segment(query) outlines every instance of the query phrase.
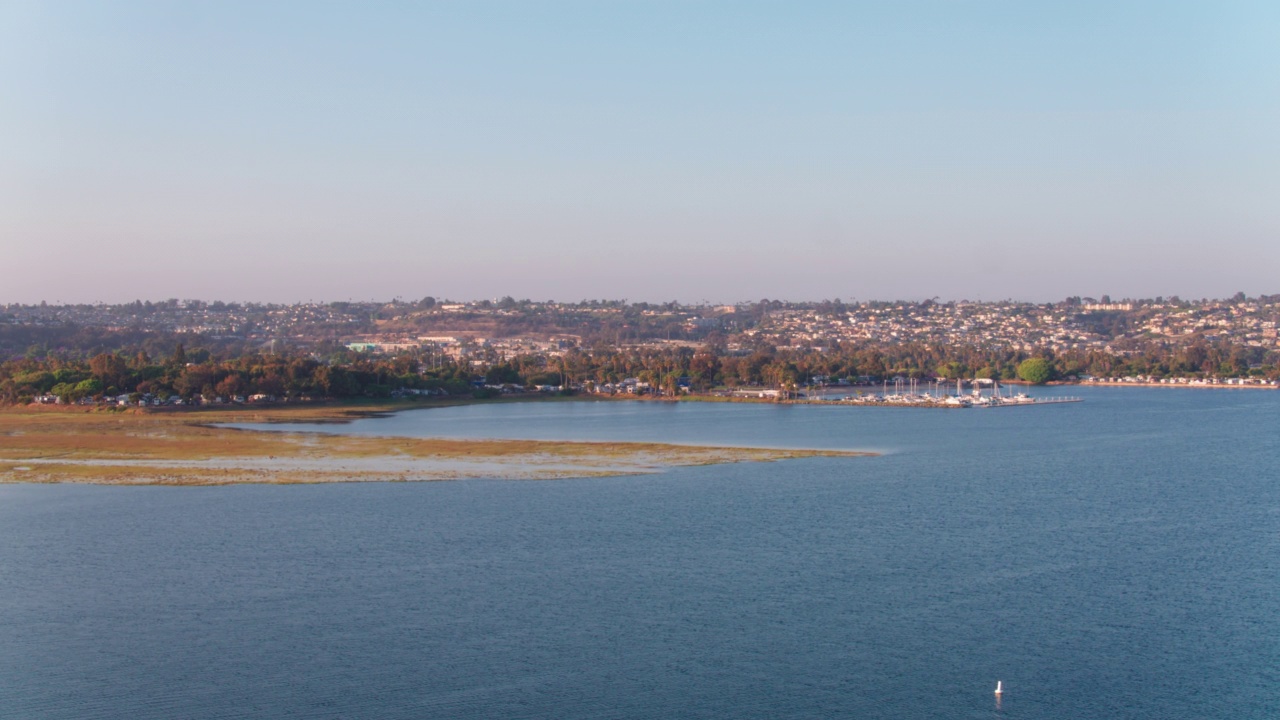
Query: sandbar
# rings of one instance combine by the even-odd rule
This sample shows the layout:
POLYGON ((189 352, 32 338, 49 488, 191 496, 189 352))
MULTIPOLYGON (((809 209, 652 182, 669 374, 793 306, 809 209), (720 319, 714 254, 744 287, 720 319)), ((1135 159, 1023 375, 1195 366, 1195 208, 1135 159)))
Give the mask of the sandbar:
POLYGON ((651 474, 671 467, 782 460, 812 457, 856 457, 875 453, 852 451, 705 446, 639 442, 572 442, 516 440, 474 440, 340 435, 302 432, 267 432, 219 427, 223 423, 302 422, 338 422, 396 410, 392 407, 374 405, 351 407, 314 406, 160 412, 133 410, 12 408, 0 412, 0 482, 135 485, 219 485, 245 483, 279 484, 382 481, 433 481, 478 478, 533 480, 651 474))

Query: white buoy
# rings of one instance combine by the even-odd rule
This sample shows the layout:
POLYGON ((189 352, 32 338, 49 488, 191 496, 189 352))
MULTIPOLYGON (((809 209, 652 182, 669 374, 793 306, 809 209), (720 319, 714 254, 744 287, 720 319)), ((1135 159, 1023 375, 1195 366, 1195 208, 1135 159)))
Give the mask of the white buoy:
POLYGON ((1002 682, 998 679, 997 684, 994 692, 997 696, 1002 694, 1002 682))

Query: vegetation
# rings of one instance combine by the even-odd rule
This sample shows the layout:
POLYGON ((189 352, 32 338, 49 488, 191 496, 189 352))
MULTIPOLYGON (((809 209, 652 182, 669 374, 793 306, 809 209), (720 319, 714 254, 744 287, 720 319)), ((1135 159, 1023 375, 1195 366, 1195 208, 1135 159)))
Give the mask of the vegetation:
POLYGON ((454 396, 497 395, 501 386, 599 387, 633 377, 661 394, 674 395, 684 386, 695 392, 719 386, 767 386, 785 388, 849 378, 871 383, 894 377, 947 379, 981 377, 1042 383, 1052 379, 1073 380, 1083 376, 1280 377, 1274 358, 1257 348, 1201 341, 1179 348, 1151 347, 1141 350, 1055 352, 1042 348, 1033 351, 910 343, 849 345, 835 343, 826 348, 779 349, 768 346, 745 352, 730 352, 714 342, 701 347, 616 348, 570 348, 558 354, 528 354, 504 358, 488 352, 455 361, 410 350, 393 356, 369 356, 341 349, 328 353, 218 353, 207 348, 186 349, 179 343, 167 357, 155 359, 143 348, 98 353, 85 359, 65 352, 0 361, 0 404, 26 404, 41 396, 56 396, 64 403, 103 398, 173 402, 263 399, 386 399, 403 390, 454 396))
POLYGON ((389 398, 395 388, 438 390, 452 394, 469 393, 471 374, 452 364, 434 372, 420 373, 417 360, 411 356, 373 360, 352 357, 323 362, 311 356, 266 355, 255 353, 218 359, 205 349, 189 353, 179 344, 172 355, 156 362, 141 350, 131 356, 115 352, 99 353, 86 360, 53 355, 41 358, 27 358, 0 363, 0 403, 25 403, 40 395, 56 395, 66 404, 88 398, 130 396, 136 401, 144 396, 162 401, 178 398, 186 401, 245 398, 257 395, 273 398, 389 398))
POLYGON ((515 388, 593 388, 630 379, 666 396, 720 386, 772 386, 789 392, 811 382, 986 378, 1025 382, 1070 381, 1084 377, 1280 378, 1280 296, 1247 297, 1241 293, 1228 300, 1069 298, 1060 303, 866 302, 783 303, 774 299, 728 306, 588 300, 571 304, 512 299, 462 303, 428 296, 416 301, 314 303, 283 305, 168 300, 117 305, 0 305, 0 404, 25 404, 38 397, 58 397, 62 403, 101 399, 163 403, 248 399, 385 399, 402 390, 461 396, 495 396, 515 388), (363 339, 408 349, 392 355, 354 353, 345 343, 363 339))
POLYGON ((245 410, 223 408, 191 414, 96 410, 84 412, 51 412, 40 408, 0 411, 0 482, 83 482, 113 484, 203 484, 442 480, 469 477, 500 477, 536 479, 646 473, 672 466, 751 461, 769 461, 800 457, 863 455, 852 452, 677 446, 654 443, 543 442, 519 440, 461 440, 375 437, 242 431, 211 426, 213 422, 284 421, 347 417, 347 413, 303 406, 245 410))
POLYGON ((1017 374, 1020 379, 1029 383, 1037 385, 1043 384, 1050 380, 1053 374, 1053 367, 1046 359, 1037 357, 1022 361, 1017 368, 1017 374))

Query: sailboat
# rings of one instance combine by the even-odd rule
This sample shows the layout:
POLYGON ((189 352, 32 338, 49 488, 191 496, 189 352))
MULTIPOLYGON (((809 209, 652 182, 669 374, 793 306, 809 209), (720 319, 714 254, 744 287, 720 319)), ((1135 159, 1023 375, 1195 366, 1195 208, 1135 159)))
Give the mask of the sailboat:
POLYGON ((1002 682, 998 679, 994 694, 998 696, 1002 694, 1002 682))

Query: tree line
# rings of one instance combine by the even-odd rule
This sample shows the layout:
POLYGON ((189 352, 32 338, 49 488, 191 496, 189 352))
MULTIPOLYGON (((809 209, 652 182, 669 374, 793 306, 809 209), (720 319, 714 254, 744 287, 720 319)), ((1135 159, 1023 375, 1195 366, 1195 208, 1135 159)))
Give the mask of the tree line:
POLYGON ((369 356, 338 349, 330 353, 220 353, 204 348, 187 351, 181 343, 166 355, 155 359, 145 347, 96 353, 88 358, 56 354, 11 359, 0 364, 0 404, 26 404, 41 396, 58 396, 62 402, 118 397, 189 400, 259 396, 300 399, 386 398, 401 389, 429 390, 451 394, 491 393, 498 386, 549 386, 598 389, 633 377, 662 393, 675 394, 681 386, 700 392, 716 387, 760 386, 783 387, 842 380, 877 382, 895 377, 946 380, 980 378, 1042 382, 1093 376, 1148 375, 1158 377, 1257 377, 1280 379, 1275 353, 1259 348, 1203 341, 1176 348, 1149 347, 1139 350, 1054 352, 1047 349, 990 349, 922 344, 835 344, 822 350, 763 347, 747 352, 730 352, 722 346, 643 348, 571 348, 559 354, 528 354, 502 358, 492 352, 453 360, 412 351, 390 356, 369 356))

